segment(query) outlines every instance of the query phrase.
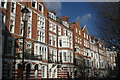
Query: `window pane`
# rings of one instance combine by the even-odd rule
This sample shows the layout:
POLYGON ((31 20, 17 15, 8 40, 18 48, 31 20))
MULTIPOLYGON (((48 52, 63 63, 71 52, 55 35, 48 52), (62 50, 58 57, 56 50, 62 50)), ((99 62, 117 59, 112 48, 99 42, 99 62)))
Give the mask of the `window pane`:
POLYGON ((43 6, 39 5, 39 11, 42 11, 42 7, 43 6))
POLYGON ((35 7, 35 2, 32 2, 32 7, 35 7))
POLYGON ((1 6, 4 7, 5 3, 6 2, 1 2, 1 6))

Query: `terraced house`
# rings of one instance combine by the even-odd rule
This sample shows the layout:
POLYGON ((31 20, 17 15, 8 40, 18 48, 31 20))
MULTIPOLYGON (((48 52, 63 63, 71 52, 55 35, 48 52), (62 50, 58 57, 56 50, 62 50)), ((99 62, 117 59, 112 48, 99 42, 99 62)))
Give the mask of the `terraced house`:
POLYGON ((51 79, 66 78, 86 77, 101 76, 107 76, 108 60, 108 56, 107 58, 108 52, 106 55, 106 48, 104 44, 101 40, 94 38, 94 36, 90 36, 85 25, 82 29, 78 21, 72 22, 74 23, 69 23, 69 19, 68 16, 57 17, 55 12, 53 11, 48 11, 43 2, 38 2, 35 0, 31 0, 31 2, 17 2, 14 0, 10 1, 12 2, 7 2, 7 0, 3 0, 5 1, 0 1, 0 7, 1 11, 0 13, 2 16, 1 22, 2 26, 3 47, 2 58, 2 78, 15 80, 22 78, 22 71, 23 67, 24 67, 23 74, 23 78, 36 80, 34 79, 48 79, 53 78, 51 79), (24 23, 22 20, 22 15, 21 10, 26 6, 29 11, 29 15, 25 24, 25 29, 24 27, 24 23), (25 30, 24 54, 24 66, 23 66, 22 62, 23 40, 23 36, 25 30))

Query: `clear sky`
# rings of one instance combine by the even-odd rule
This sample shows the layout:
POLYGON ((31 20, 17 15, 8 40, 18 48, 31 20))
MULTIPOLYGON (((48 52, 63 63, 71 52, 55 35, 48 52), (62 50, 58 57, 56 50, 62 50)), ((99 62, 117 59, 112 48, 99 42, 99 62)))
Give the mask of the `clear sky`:
POLYGON ((48 10, 52 10, 56 11, 57 15, 57 16, 61 17, 59 16, 68 16, 69 18, 69 22, 75 22, 75 20, 79 20, 81 27, 85 26, 85 24, 87 28, 90 35, 94 35, 97 36, 97 29, 95 25, 94 26, 95 22, 94 22, 96 19, 96 13, 94 9, 94 7, 93 9, 95 3, 91 2, 60 2, 54 3, 51 2, 46 4, 48 9, 48 10))
POLYGON ((96 20, 95 16, 96 18, 96 13, 93 7, 94 5, 94 3, 88 2, 63 2, 62 4, 61 15, 69 16, 69 22, 74 22, 75 20, 79 20, 81 27, 85 26, 86 25, 89 32, 89 34, 93 35, 91 34, 95 35, 96 33, 95 34, 96 30, 95 28, 96 28, 94 24, 95 19, 96 20))

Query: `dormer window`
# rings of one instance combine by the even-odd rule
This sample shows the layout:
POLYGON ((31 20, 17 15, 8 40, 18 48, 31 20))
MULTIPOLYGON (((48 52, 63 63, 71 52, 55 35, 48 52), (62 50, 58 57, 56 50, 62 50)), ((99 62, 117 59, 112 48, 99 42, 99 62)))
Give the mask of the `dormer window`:
POLYGON ((37 9, 37 2, 34 0, 33 0, 31 4, 32 7, 37 9))
POLYGON ((41 10, 42 12, 42 6, 40 4, 38 8, 40 12, 41 10))
POLYGON ((53 13, 49 12, 49 17, 54 20, 56 21, 56 15, 53 13))
POLYGON ((38 10, 42 12, 43 14, 43 5, 39 3, 38 6, 38 10))
POLYGON ((32 5, 32 7, 36 8, 35 7, 35 2, 33 0, 32 5))

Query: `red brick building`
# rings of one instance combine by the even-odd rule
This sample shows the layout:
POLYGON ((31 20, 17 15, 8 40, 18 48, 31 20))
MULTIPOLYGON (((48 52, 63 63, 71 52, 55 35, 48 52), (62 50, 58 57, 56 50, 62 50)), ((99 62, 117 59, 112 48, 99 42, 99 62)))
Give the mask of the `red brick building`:
MULTIPOLYGON (((22 15, 21 11, 26 5, 30 12, 26 22, 25 35, 26 36, 25 41, 24 47, 25 53, 24 57, 25 55, 24 65, 25 63, 24 72, 24 78, 33 79, 33 80, 38 79, 45 79, 54 78, 56 79, 61 78, 65 78, 86 77, 91 77, 96 75, 94 74, 100 74, 96 72, 99 72, 104 73, 104 71, 108 70, 106 69, 107 63, 105 49, 105 45, 100 40, 96 40, 93 36, 90 36, 85 25, 82 29, 80 26, 79 22, 75 21, 74 23, 70 23, 68 22, 69 20, 68 16, 57 17, 55 12, 53 11, 48 11, 45 6, 43 2, 32 1, 30 2, 16 2, 14 1, 10 2, 4 1, 6 2, 0 2, 1 3, 0 10, 1 8, 2 19, 2 23, 3 31, 2 29, 3 41, 3 52, 2 56, 3 60, 2 59, 3 65, 2 74, 2 78, 9 79, 20 79, 22 76, 22 56, 23 38, 22 40, 23 34, 23 28, 24 24, 22 20, 22 15)), ((99 75, 102 76, 104 75, 99 75)))

